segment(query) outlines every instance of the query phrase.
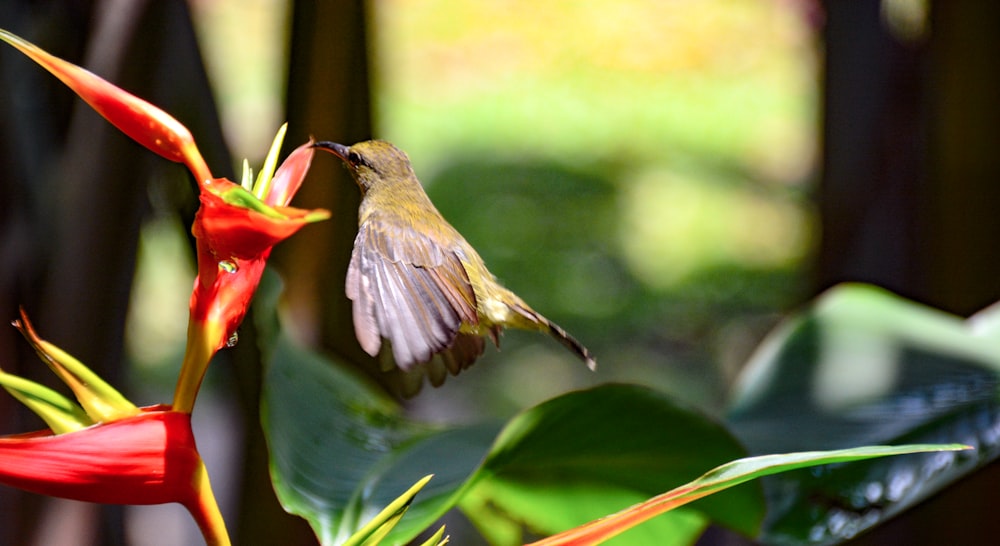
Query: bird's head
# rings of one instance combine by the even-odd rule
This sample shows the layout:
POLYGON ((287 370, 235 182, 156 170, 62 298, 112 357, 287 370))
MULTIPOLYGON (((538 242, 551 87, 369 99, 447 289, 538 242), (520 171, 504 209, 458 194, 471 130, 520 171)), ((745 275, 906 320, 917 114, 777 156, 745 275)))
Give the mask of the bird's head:
POLYGON ((321 141, 314 143, 313 147, 322 149, 332 153, 343 160, 364 194, 375 187, 382 186, 398 181, 412 179, 414 175, 408 156, 389 142, 382 140, 370 140, 357 143, 351 146, 347 146, 333 142, 321 141))

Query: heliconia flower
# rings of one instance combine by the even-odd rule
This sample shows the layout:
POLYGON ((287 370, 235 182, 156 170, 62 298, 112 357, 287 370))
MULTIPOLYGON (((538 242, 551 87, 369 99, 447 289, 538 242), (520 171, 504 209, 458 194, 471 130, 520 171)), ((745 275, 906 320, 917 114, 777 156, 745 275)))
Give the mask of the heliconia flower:
POLYGON ((281 126, 260 175, 254 182, 249 168, 245 167, 242 184, 236 184, 224 179, 210 180, 203 184, 200 195, 201 205, 196 215, 192 231, 197 241, 198 273, 191 299, 187 345, 173 405, 178 411, 190 411, 201 380, 212 356, 219 349, 235 342, 237 328, 243 319, 262 276, 266 261, 274 245, 290 236, 307 223, 325 219, 330 215, 326 210, 303 210, 286 206, 302 183, 311 162, 313 150, 311 141, 294 150, 275 173, 273 166, 284 137, 285 127, 281 126))
POLYGON ((180 503, 190 511, 209 545, 226 545, 230 542, 192 433, 190 412, 176 412, 166 405, 138 408, 71 355, 38 337, 22 309, 21 320, 14 323, 34 347, 37 353, 74 392, 80 404, 40 384, 0 371, 0 385, 44 419, 50 430, 0 437, 0 483, 40 494, 88 502, 138 505, 180 503))
POLYGON ((174 411, 190 412, 209 362, 216 351, 232 342, 258 285, 272 247, 308 223, 329 218, 329 212, 321 209, 303 210, 288 206, 309 168, 313 152, 310 142, 294 151, 276 172, 278 153, 286 129, 282 126, 256 182, 245 165, 241 185, 212 176, 188 129, 164 111, 78 66, 53 56, 15 35, 0 29, 0 39, 13 46, 56 76, 110 122, 134 140, 163 157, 186 165, 199 183, 201 205, 192 230, 197 240, 198 274, 191 299, 187 346, 173 402, 174 411))
POLYGON ((142 505, 180 503, 193 515, 209 545, 229 545, 229 540, 210 486, 206 470, 197 450, 191 428, 190 413, 171 411, 168 405, 144 408, 136 415, 62 434, 45 431, 0 438, 0 482, 34 493, 87 502, 142 505))
POLYGON ((186 501, 194 494, 191 479, 200 460, 191 432, 189 414, 169 411, 167 406, 146 408, 132 417, 91 426, 75 432, 60 434, 43 431, 0 438, 0 482, 40 494, 89 502, 116 504, 157 504, 186 501))
POLYGON ((128 93, 87 70, 52 55, 8 31, 0 29, 0 38, 20 51, 53 74, 74 91, 95 110, 132 139, 158 154, 172 161, 184 163, 199 181, 211 178, 209 170, 188 129, 167 113, 143 100, 128 93))

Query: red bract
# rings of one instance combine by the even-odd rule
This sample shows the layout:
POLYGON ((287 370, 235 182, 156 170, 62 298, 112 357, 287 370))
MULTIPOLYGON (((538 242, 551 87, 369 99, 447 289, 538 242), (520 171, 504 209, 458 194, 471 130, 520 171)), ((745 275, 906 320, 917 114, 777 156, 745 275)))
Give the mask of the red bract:
POLYGON ((190 414, 173 411, 167 406, 147 407, 134 416, 59 435, 46 431, 0 438, 0 483, 41 494, 88 502, 141 505, 179 503, 186 507, 201 529, 208 545, 227 545, 229 540, 210 487, 204 465, 197 450, 191 428, 190 414))
POLYGON ((198 181, 201 205, 192 228, 197 241, 199 275, 191 299, 187 346, 173 405, 175 411, 190 412, 204 373, 213 354, 232 340, 258 285, 272 247, 308 223, 328 218, 326 210, 303 210, 286 206, 299 188, 310 165, 313 152, 310 142, 296 149, 275 173, 274 169, 285 128, 280 130, 261 176, 254 184, 247 173, 242 185, 212 177, 188 129, 164 111, 80 67, 58 58, 0 28, 0 39, 10 44, 55 75, 110 122, 136 141, 165 158, 185 164, 198 181))
MULTIPOLYGON (((240 324, 259 282, 273 245, 294 233, 306 223, 299 214, 283 219, 274 219, 250 209, 227 203, 218 194, 202 191, 201 202, 192 230, 197 241, 198 273, 190 305, 192 322, 215 322, 221 327, 221 333, 215 341, 215 349, 220 349, 240 324)), ((224 180, 213 180, 210 184, 232 186, 234 190, 240 187, 224 180)))
POLYGON ((235 332, 244 317, 258 285, 273 246, 293 234, 306 224, 327 218, 330 214, 324 210, 304 210, 286 206, 300 186, 311 162, 313 151, 310 141, 294 151, 274 174, 273 178, 265 174, 253 193, 242 186, 223 179, 206 180, 201 186, 200 205, 192 230, 197 241, 198 273, 190 303, 190 318, 186 351, 173 406, 180 411, 190 411, 202 377, 213 354, 235 340, 235 332))
POLYGON ((0 29, 0 38, 19 50, 57 77, 75 92, 95 110, 132 139, 158 154, 172 161, 185 163, 199 181, 209 178, 209 171, 188 129, 174 118, 159 108, 117 87, 87 70, 52 55, 6 30, 0 29))
POLYGON ((310 167, 312 158, 315 150, 311 139, 307 143, 297 148, 291 153, 277 170, 270 182, 267 190, 261 200, 266 204, 273 207, 286 207, 300 187, 310 167))
POLYGON ((40 494, 91 502, 118 504, 158 504, 172 502, 188 504, 196 497, 192 477, 201 461, 191 431, 189 414, 170 411, 165 405, 145 409, 138 415, 63 434, 38 433, 0 438, 0 482, 40 494))
POLYGON ((250 194, 239 186, 225 179, 214 179, 205 184, 200 196, 201 206, 198 210, 192 230, 196 238, 205 245, 216 261, 234 258, 248 260, 264 257, 274 245, 292 235, 306 224, 326 216, 325 212, 312 211, 280 206, 271 208, 270 215, 237 203, 227 202, 226 195, 234 193, 250 194))
POLYGON ((45 386, 0 370, 0 386, 35 412, 50 426, 49 430, 0 438, 0 483, 42 494, 83 501, 117 504, 158 504, 175 502, 183 504, 195 518, 208 544, 214 546, 228 546, 229 539, 192 434, 190 412, 178 412, 167 406, 139 408, 70 354, 38 336, 22 308, 20 320, 14 321, 39 356, 74 393, 77 403, 45 386))

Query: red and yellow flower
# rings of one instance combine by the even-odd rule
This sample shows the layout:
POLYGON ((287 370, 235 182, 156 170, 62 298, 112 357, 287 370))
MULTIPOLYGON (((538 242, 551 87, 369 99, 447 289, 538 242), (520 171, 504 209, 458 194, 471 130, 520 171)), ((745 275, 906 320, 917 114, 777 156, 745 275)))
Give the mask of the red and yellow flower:
POLYGON ((226 545, 230 542, 192 433, 190 413, 174 411, 169 406, 137 407, 71 355, 37 336, 23 311, 21 319, 13 324, 21 331, 40 357, 69 387, 76 398, 76 402, 40 384, 0 371, 0 385, 24 403, 45 421, 50 429, 0 438, 0 483, 40 494, 88 502, 145 505, 177 502, 186 507, 200 527, 208 545, 226 545))
POLYGON ((278 167, 276 162, 286 128, 282 127, 256 180, 245 163, 241 184, 212 176, 189 131, 169 114, 78 66, 58 58, 0 28, 0 38, 55 75, 112 124, 140 144, 167 159, 186 165, 198 183, 200 204, 192 230, 197 242, 198 274, 191 297, 187 344, 172 405, 138 408, 67 353, 38 337, 25 316, 15 323, 43 359, 74 392, 75 402, 41 385, 0 371, 0 385, 43 418, 49 430, 0 438, 0 483, 39 493, 84 501, 120 504, 154 504, 177 502, 188 508, 200 526, 209 545, 230 544, 191 430, 190 414, 212 355, 232 341, 258 286, 272 248, 306 224, 327 218, 329 213, 323 209, 305 210, 288 206, 308 171, 313 153, 310 141, 297 149, 278 167))
POLYGON ((7 31, 0 29, 0 37, 56 76, 110 122, 136 141, 161 156, 186 165, 199 184, 200 206, 192 230, 197 240, 198 274, 191 300, 187 347, 173 403, 174 410, 190 412, 211 357, 231 340, 253 297, 272 247, 308 223, 329 218, 329 212, 323 209, 305 210, 288 206, 310 166, 313 152, 309 142, 295 150, 276 171, 277 157, 286 129, 281 127, 261 172, 255 180, 246 164, 241 184, 212 176, 189 131, 181 123, 159 108, 113 85, 83 68, 53 56, 7 31))
POLYGON ((305 224, 327 218, 330 214, 324 210, 305 210, 286 206, 300 186, 312 160, 311 141, 294 150, 275 173, 274 167, 284 134, 284 125, 276 137, 264 167, 255 181, 246 166, 241 185, 222 179, 204 180, 201 185, 200 204, 192 230, 197 242, 198 273, 191 299, 187 346, 174 401, 174 408, 190 412, 201 380, 213 354, 234 340, 236 330, 243 319, 262 276, 266 261, 274 245, 292 235, 305 224))

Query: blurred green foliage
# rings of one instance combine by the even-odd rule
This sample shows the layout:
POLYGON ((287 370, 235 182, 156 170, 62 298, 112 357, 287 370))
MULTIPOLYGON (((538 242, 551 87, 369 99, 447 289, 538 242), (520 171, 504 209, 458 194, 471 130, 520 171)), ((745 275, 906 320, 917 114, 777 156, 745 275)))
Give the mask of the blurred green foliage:
MULTIPOLYGON (((568 389, 617 380, 648 383, 714 412, 720 407, 734 370, 779 314, 804 298, 806 284, 802 270, 815 242, 806 192, 814 163, 816 93, 813 36, 803 17, 786 3, 749 0, 648 0, 576 2, 464 2, 379 0, 371 4, 376 137, 390 139, 409 153, 418 173, 441 212, 473 243, 502 282, 592 348, 599 360, 599 372, 591 374, 544 337, 512 332, 505 337, 501 354, 488 350, 483 362, 440 390, 427 390, 413 404, 414 411, 447 420, 471 420, 484 413, 506 415, 568 389)), ((286 3, 280 0, 258 0, 248 3, 209 2, 193 5, 235 158, 264 149, 251 144, 283 102, 274 82, 242 78, 234 71, 250 62, 275 69, 251 71, 281 79, 286 3)), ((336 141, 340 135, 314 135, 336 141)))
POLYGON ((652 384, 710 409, 722 400, 731 373, 774 316, 805 296, 802 267, 813 245, 811 212, 806 202, 807 183, 814 160, 816 95, 811 34, 799 14, 782 3, 749 1, 509 2, 388 1, 374 3, 376 136, 394 141, 409 153, 417 171, 439 209, 481 253, 493 272, 508 286, 590 346, 598 357, 600 371, 591 377, 544 339, 510 333, 500 355, 492 354, 447 391, 438 403, 454 404, 467 387, 472 393, 452 414, 481 410, 505 413, 568 389, 616 379, 652 384))

